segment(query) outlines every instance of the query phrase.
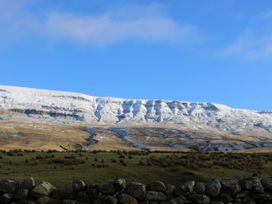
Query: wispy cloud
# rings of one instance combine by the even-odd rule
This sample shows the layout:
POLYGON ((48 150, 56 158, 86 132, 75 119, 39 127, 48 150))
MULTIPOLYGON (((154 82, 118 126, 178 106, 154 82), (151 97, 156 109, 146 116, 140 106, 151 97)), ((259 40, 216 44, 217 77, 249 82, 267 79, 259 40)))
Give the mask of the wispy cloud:
POLYGON ((255 60, 272 56, 272 32, 271 35, 263 35, 251 33, 245 33, 240 36, 233 42, 230 45, 223 49, 222 53, 224 56, 241 57, 248 59, 255 60))
POLYGON ((54 12, 49 15, 47 20, 44 25, 44 28, 47 34, 54 38, 61 39, 68 39, 86 43, 102 45, 130 39, 143 40, 148 42, 167 41, 171 42, 174 41, 179 41, 190 40, 191 36, 197 32, 197 27, 190 25, 180 25, 170 18, 164 17, 150 17, 140 16, 136 18, 128 20, 124 19, 119 19, 115 20, 114 16, 106 14, 97 17, 85 16, 78 16, 71 14, 58 13, 54 12))
POLYGON ((35 28, 36 24, 38 23, 37 20, 34 15, 31 15, 27 10, 27 6, 31 4, 32 6, 32 0, 24 0, 20 1, 12 0, 0 0, 0 34, 1 38, 0 39, 0 43, 3 44, 3 43, 8 44, 28 35, 35 31, 37 27, 35 28))
POLYGON ((25 0, 23 5, 16 5, 14 1, 0 0, 1 4, 0 11, 0 31, 2 38, 16 39, 16 38, 37 36, 58 41, 67 40, 81 43, 89 45, 105 45, 128 40, 139 40, 147 42, 183 42, 199 40, 200 33, 197 26, 187 23, 181 23, 177 22, 172 18, 163 12, 162 5, 152 5, 148 7, 141 7, 122 9, 119 11, 111 11, 94 15, 91 14, 85 15, 54 10, 41 12, 44 15, 35 14, 28 12, 27 7, 29 1, 25 0))
POLYGON ((226 47, 221 50, 221 54, 225 56, 237 57, 242 58, 253 60, 257 60, 272 57, 272 31, 271 26, 272 10, 268 10, 257 15, 250 21, 248 22, 248 26, 242 30, 237 38, 230 42, 226 47))

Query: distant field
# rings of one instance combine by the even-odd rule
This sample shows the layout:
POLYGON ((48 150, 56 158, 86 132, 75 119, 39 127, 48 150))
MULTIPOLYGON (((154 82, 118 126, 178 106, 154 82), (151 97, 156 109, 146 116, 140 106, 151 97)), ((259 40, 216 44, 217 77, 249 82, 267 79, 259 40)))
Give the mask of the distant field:
POLYGON ((14 151, 12 152, 0 152, 0 179, 7 178, 11 178, 20 180, 29 176, 32 176, 38 179, 49 181, 56 185, 64 184, 75 179, 82 179, 88 182, 99 182, 118 177, 123 177, 130 181, 138 180, 146 183, 156 180, 161 180, 167 183, 171 183, 175 184, 181 181, 193 179, 204 181, 213 178, 230 178, 250 176, 255 173, 261 176, 271 176, 272 162, 272 153, 247 154, 229 153, 228 154, 216 153, 203 154, 199 153, 170 153, 126 152, 100 152, 96 153, 92 152, 28 152, 14 151))
MULTIPOLYGON (((168 143, 174 143, 178 137, 180 143, 184 144, 188 141, 194 143, 203 137, 205 139, 203 135, 192 134, 195 138, 192 139, 180 130, 173 130, 153 128, 131 128, 128 130, 132 139, 136 137, 139 144, 145 144, 151 147, 157 147, 165 152, 144 152, 108 129, 110 127, 99 126, 95 126, 97 143, 90 145, 87 140, 90 134, 84 130, 85 126, 78 124, 71 125, 67 124, 53 124, 28 120, 0 120, 0 179, 7 178, 11 178, 20 180, 30 176, 43 180, 49 181, 56 185, 60 185, 75 179, 82 179, 88 182, 99 182, 118 177, 123 177, 130 181, 141 181, 145 183, 156 180, 161 180, 167 183, 177 184, 185 180, 207 180, 213 178, 228 178, 249 176, 255 173, 261 176, 271 176, 272 162, 272 148, 262 148, 238 151, 234 153, 211 153, 203 154, 195 152, 180 152, 176 153, 168 151, 179 150, 172 147, 169 149, 168 143), (86 147, 89 152, 72 152, 79 147, 86 147), (102 150, 107 151, 112 150, 116 152, 98 152, 98 150, 102 150), (15 151, 15 149, 24 149, 27 151, 15 151), (167 133, 168 137, 163 137, 164 133, 167 133), (12 150, 10 153, 3 150, 12 150), (129 153, 121 152, 123 151, 129 151, 129 153), (183 138, 189 137, 188 140, 183 138), (159 136, 162 131, 163 134, 159 136)), ((214 139, 222 138, 219 133, 214 139)), ((251 138, 243 138, 247 140, 251 138)))
POLYGON ((97 136, 95 139, 100 140, 96 145, 91 145, 86 141, 89 136, 89 132, 84 131, 85 126, 77 124, 76 125, 64 124, 55 124, 49 123, 37 122, 30 120, 25 121, 23 120, 0 120, 0 150, 12 150, 19 149, 40 151, 53 150, 61 151, 72 150, 76 150, 81 147, 84 147, 89 150, 133 150, 137 149, 128 144, 110 131, 103 128, 101 130, 97 127, 97 136))
POLYGON ((40 120, 25 119, 16 117, 8 119, 2 119, 2 121, 0 116, 0 150, 13 150, 17 149, 26 150, 45 151, 49 150, 66 151, 86 150, 91 151, 97 150, 108 151, 114 150, 129 151, 141 150, 170 151, 198 151, 202 152, 215 151, 233 151, 236 149, 241 149, 236 151, 272 152, 272 148, 269 147, 270 141, 266 136, 258 138, 254 136, 236 135, 227 134, 223 131, 218 131, 204 132, 191 129, 183 129, 183 126, 176 127, 160 125, 156 126, 120 126, 94 125, 78 123, 50 123, 40 120), (267 146, 261 146, 264 142, 267 146), (259 149, 253 149, 257 147, 259 149))

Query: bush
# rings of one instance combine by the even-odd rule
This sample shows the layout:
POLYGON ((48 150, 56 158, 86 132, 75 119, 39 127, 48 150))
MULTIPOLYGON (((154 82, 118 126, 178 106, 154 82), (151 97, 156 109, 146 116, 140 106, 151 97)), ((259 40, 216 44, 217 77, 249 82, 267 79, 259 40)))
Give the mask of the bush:
POLYGON ((71 165, 77 165, 84 164, 85 162, 84 160, 76 159, 71 159, 57 158, 58 159, 54 159, 50 161, 50 163, 57 164, 68 165, 66 166, 71 165))

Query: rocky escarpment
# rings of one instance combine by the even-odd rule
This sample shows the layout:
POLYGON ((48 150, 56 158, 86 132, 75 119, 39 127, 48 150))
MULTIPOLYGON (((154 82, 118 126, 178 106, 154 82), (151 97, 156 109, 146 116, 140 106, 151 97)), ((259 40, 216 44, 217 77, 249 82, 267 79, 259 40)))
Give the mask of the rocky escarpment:
MULTIPOLYGON (((182 150, 187 149, 196 149, 203 152, 214 151, 222 151, 241 150, 259 148, 271 148, 272 144, 272 114, 268 111, 260 112, 249 110, 236 109, 223 105, 213 103, 158 100, 130 99, 125 99, 106 97, 96 97, 78 93, 61 92, 18 87, 0 86, 0 121, 16 124, 16 122, 31 121, 38 123, 83 125, 89 129, 99 126, 104 126, 107 133, 110 131, 129 145, 137 148, 146 149, 178 149, 182 150), (140 127, 138 130, 132 127, 140 127), (151 127, 161 128, 160 130, 151 127)), ((92 134, 88 141, 91 145, 100 144, 95 138, 102 135, 92 134)), ((13 126, 8 131, 6 128, 3 132, 9 131, 13 128, 15 131, 17 127, 13 126)))
POLYGON ((46 181, 38 182, 32 178, 25 179, 20 183, 14 180, 0 180, 0 193, 1 191, 0 203, 7 204, 11 203, 34 204, 74 204, 78 203, 83 204, 91 203, 98 204, 135 204, 139 203, 166 204, 228 204, 272 204, 272 178, 266 178, 260 179, 256 176, 239 180, 212 180, 206 183, 192 181, 188 181, 175 186, 170 184, 166 184, 160 181, 155 181, 146 185, 138 182, 127 183, 125 179, 119 178, 115 180, 110 180, 101 184, 87 184, 81 180, 75 181, 63 187, 56 187, 46 181))
POLYGON ((56 121, 81 121, 94 124, 163 124, 173 124, 196 129, 206 129, 213 128, 228 132, 236 135, 245 134, 249 132, 256 134, 272 134, 272 115, 261 112, 246 110, 234 109, 220 104, 201 102, 197 103, 193 102, 158 100, 130 99, 125 99, 106 97, 96 97, 78 93, 61 92, 17 87, 4 86, 0 86, 0 108, 15 113, 23 114, 28 117, 44 119, 56 121))

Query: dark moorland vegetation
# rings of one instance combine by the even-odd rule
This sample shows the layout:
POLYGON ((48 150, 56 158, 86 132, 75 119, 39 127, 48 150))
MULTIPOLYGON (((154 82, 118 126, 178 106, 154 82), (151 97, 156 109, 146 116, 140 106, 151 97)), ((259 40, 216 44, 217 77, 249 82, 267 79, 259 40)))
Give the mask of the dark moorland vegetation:
POLYGON ((253 154, 245 153, 195 153, 165 152, 123 152, 119 151, 111 152, 58 152, 54 151, 40 152, 15 150, 10 152, 0 151, 0 179, 12 178, 20 181, 25 178, 31 176, 38 179, 48 181, 55 185, 60 185, 72 180, 82 179, 86 181, 98 183, 113 178, 122 177, 129 181, 138 181, 146 183, 156 180, 160 180, 167 183, 176 184, 187 180, 206 181, 213 178, 242 178, 255 174, 261 177, 271 176, 272 162, 272 153, 257 153, 253 154))

